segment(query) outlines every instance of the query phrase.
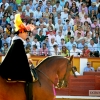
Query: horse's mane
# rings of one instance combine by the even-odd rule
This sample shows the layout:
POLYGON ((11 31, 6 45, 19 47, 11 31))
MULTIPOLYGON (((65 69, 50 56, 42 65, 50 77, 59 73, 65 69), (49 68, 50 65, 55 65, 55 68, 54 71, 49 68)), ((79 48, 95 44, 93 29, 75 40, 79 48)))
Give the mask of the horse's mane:
POLYGON ((59 56, 49 56, 47 57, 39 63, 36 67, 37 68, 39 68, 39 66, 48 60, 52 59, 53 58, 65 58, 67 57, 59 56))

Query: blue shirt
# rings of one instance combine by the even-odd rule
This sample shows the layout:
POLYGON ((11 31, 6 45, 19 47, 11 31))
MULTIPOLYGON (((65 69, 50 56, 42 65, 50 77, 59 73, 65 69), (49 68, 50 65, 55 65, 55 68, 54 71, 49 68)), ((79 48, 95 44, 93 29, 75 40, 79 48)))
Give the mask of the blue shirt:
POLYGON ((84 46, 88 45, 85 43, 84 45, 81 43, 80 43, 77 45, 78 49, 83 50, 84 46))
POLYGON ((18 8, 17 4, 11 3, 10 4, 10 5, 15 12, 18 8))
POLYGON ((70 52, 71 48, 72 50, 72 45, 75 44, 77 46, 76 42, 71 43, 70 41, 68 42, 67 42, 66 46, 70 52))
POLYGON ((88 67, 88 66, 84 68, 84 72, 94 71, 94 68, 92 67, 88 67))

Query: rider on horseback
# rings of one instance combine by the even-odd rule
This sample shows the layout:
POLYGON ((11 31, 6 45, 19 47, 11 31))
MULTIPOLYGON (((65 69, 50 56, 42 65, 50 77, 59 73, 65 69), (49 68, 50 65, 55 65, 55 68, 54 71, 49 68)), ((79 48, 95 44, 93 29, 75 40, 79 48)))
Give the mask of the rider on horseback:
MULTIPOLYGON (((33 78, 30 71, 29 64, 25 51, 24 46, 25 41, 28 35, 28 32, 26 31, 29 31, 35 28, 34 27, 33 25, 25 25, 22 21, 20 15, 21 14, 16 14, 15 17, 15 21, 14 19, 15 25, 15 35, 12 40, 11 46, 8 52, 0 66, 0 76, 5 79, 9 82, 20 82, 31 83, 33 82, 33 78)), ((27 100, 29 100, 28 98, 27 100)))

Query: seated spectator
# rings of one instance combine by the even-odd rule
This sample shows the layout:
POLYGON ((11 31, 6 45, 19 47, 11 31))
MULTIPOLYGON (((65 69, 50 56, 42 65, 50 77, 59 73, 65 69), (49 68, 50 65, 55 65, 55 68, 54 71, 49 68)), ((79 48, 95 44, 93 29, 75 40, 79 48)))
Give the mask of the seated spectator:
POLYGON ((81 33, 81 36, 85 37, 83 36, 85 35, 84 31, 83 31, 81 26, 78 26, 76 31, 75 32, 75 36, 77 36, 77 33, 81 33))
MULTIPOLYGON (((50 15, 49 15, 49 21, 50 21, 50 18, 52 20, 52 24, 55 25, 55 22, 54 19, 55 19, 53 13, 50 13, 50 15)), ((51 23, 49 22, 49 23, 51 23)), ((54 29, 56 29, 54 28, 54 29)))
POLYGON ((75 42, 78 44, 82 43, 80 42, 84 39, 83 35, 82 37, 80 31, 79 33, 78 31, 77 36, 75 36, 75 42))
POLYGON ((83 18, 82 17, 81 21, 84 25, 85 20, 86 21, 90 24, 92 23, 90 18, 89 18, 87 14, 85 14, 83 18))
POLYGON ((40 50, 40 44, 37 38, 35 36, 34 41, 33 40, 31 45, 33 45, 31 46, 36 45, 38 50, 39 48, 40 50))
POLYGON ((49 9, 47 7, 44 13, 43 11, 43 17, 44 15, 46 19, 49 20, 49 14, 50 16, 49 9))
POLYGON ((69 42, 66 43, 66 46, 70 52, 71 48, 72 50, 72 46, 73 44, 77 45, 75 41, 74 42, 74 37, 71 37, 69 42))
POLYGON ((47 29, 46 35, 50 34, 51 32, 55 35, 56 34, 55 29, 54 31, 52 26, 49 26, 47 29))
POLYGON ((63 29, 64 31, 68 30, 68 27, 70 27, 72 31, 72 26, 69 22, 69 19, 67 19, 65 25, 64 24, 63 29))
POLYGON ((6 26, 5 31, 7 34, 8 36, 9 34, 9 37, 12 32, 11 24, 8 23, 6 26))
POLYGON ((40 24, 38 30, 38 36, 40 33, 40 29, 42 31, 42 35, 41 33, 42 37, 44 35, 45 36, 47 31, 49 30, 46 28, 45 29, 43 24, 40 24))
POLYGON ((67 35, 69 31, 71 34, 70 33, 71 37, 74 36, 74 32, 72 31, 70 26, 69 25, 67 30, 66 30, 64 35, 67 35))
POLYGON ((56 7, 53 7, 53 8, 52 12, 54 16, 54 20, 55 22, 55 17, 57 17, 57 14, 56 7))
POLYGON ((77 45, 78 49, 83 50, 84 46, 88 44, 85 43, 85 39, 82 39, 80 43, 77 45))
POLYGON ((26 41, 25 45, 27 48, 27 46, 31 47, 31 43, 29 38, 27 38, 26 41))
POLYGON ((64 25, 62 23, 60 18, 59 20, 58 18, 58 22, 56 23, 55 24, 55 29, 58 30, 59 30, 59 27, 64 25))
POLYGON ((89 41, 93 38, 91 38, 91 34, 88 30, 86 33, 85 41, 87 44, 91 42, 89 41))
POLYGON ((35 55, 35 56, 39 55, 39 52, 36 45, 33 45, 30 53, 31 55, 35 55))
POLYGON ((49 19, 49 20, 46 26, 47 26, 47 28, 50 26, 54 27, 53 28, 53 30, 55 30, 54 23, 53 25, 52 19, 49 19))
POLYGON ((80 75, 77 70, 76 66, 73 66, 72 68, 76 76, 79 75, 80 75))
POLYGON ((65 47, 67 46, 62 46, 61 52, 61 56, 68 57, 69 57, 69 50, 65 47))
POLYGON ((100 33, 100 29, 99 26, 96 26, 95 29, 95 33, 100 33))
POLYGON ((58 35, 56 35, 56 39, 55 37, 57 44, 58 44, 62 43, 61 42, 62 37, 64 40, 64 36, 60 30, 58 33, 58 35))
POLYGON ((61 12, 62 10, 62 6, 60 5, 60 1, 58 1, 60 0, 56 1, 56 4, 52 7, 55 7, 57 12, 61 12))
POLYGON ((69 42, 71 37, 71 32, 68 32, 66 36, 65 34, 64 40, 65 38, 65 43, 69 42))
POLYGON ((85 45, 82 51, 83 52, 81 56, 82 57, 90 57, 90 50, 89 50, 87 45, 85 45))
POLYGON ((56 38, 52 30, 50 30, 50 34, 47 35, 49 40, 49 42, 51 42, 51 38, 55 38, 54 39, 56 38))
POLYGON ((97 25, 100 29, 100 24, 97 23, 97 19, 96 21, 95 19, 91 25, 92 31, 94 30, 94 32, 97 25))
POLYGON ((65 47, 65 42, 64 38, 61 38, 61 41, 59 45, 58 43, 59 46, 60 51, 64 45, 65 47))
POLYGON ((97 70, 97 72, 100 72, 100 67, 98 67, 97 70))
POLYGON ((43 46, 40 48, 39 53, 40 56, 47 56, 48 54, 48 48, 46 47, 46 43, 43 43, 43 46))
POLYGON ((77 57, 78 57, 82 55, 82 51, 78 49, 77 49, 75 44, 73 44, 72 49, 70 51, 70 56, 74 55, 72 56, 77 57))
POLYGON ((6 43, 4 43, 2 48, 1 49, 1 53, 5 55, 8 51, 9 49, 8 44, 6 43))
POLYGON ((97 46, 98 45, 94 43, 93 39, 91 39, 89 45, 88 43, 88 47, 90 51, 90 56, 93 57, 99 57, 99 52, 97 46))
POLYGON ((53 47, 50 51, 50 55, 52 56, 61 55, 61 53, 60 49, 59 49, 57 44, 56 44, 54 45, 53 46, 53 47))
POLYGON ((92 2, 91 5, 90 7, 89 5, 89 13, 90 15, 93 9, 97 15, 97 12, 98 8, 96 6, 96 2, 92 2))
POLYGON ((29 45, 27 45, 25 49, 26 54, 31 52, 31 49, 29 45))
POLYGON ((89 24, 86 20, 82 26, 84 32, 85 30, 85 32, 88 31, 89 24))
POLYGON ((61 12, 61 19, 63 20, 62 23, 65 24, 66 23, 66 19, 68 19, 68 14, 69 10, 66 8, 65 7, 63 12, 61 12))
POLYGON ((99 33, 96 33, 95 37, 93 38, 92 38, 95 44, 99 44, 100 36, 99 38, 99 33))
POLYGON ((43 45, 45 42, 48 49, 50 48, 50 47, 48 39, 48 36, 45 36, 43 41, 41 43, 41 47, 43 47, 43 45))
POLYGON ((90 62, 87 62, 87 66, 84 68, 84 72, 94 72, 94 68, 92 67, 90 62))
POLYGON ((63 35, 65 35, 65 31, 63 29, 63 25, 60 25, 59 28, 59 30, 56 30, 56 34, 57 36, 59 31, 62 32, 63 35))
POLYGON ((44 37, 43 32, 41 29, 39 32, 40 33, 35 36, 40 43, 41 45, 41 43, 44 39, 45 35, 44 37))
POLYGON ((78 13, 78 8, 76 4, 76 2, 72 2, 72 5, 70 9, 71 15, 73 17, 75 17, 78 13))
POLYGON ((51 41, 49 43, 49 47, 50 45, 49 50, 54 48, 53 47, 53 46, 58 44, 57 43, 55 40, 55 38, 51 38, 51 41))

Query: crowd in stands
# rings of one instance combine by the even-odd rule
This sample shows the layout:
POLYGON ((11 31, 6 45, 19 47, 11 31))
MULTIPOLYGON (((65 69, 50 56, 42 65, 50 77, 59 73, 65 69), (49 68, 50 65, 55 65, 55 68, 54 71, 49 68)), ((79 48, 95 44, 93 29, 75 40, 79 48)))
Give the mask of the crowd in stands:
POLYGON ((15 14, 20 13, 22 20, 25 24, 33 24, 36 28, 32 31, 28 32, 28 37, 24 45, 25 45, 25 49, 26 53, 30 53, 32 55, 46 56, 50 55, 51 56, 56 55, 69 56, 73 55, 76 57, 99 57, 100 55, 100 0, 24 0, 19 3, 19 4, 14 0, 2 0, 0 4, 0 53, 5 55, 9 49, 10 45, 11 45, 11 41, 14 35, 14 20, 15 14))

